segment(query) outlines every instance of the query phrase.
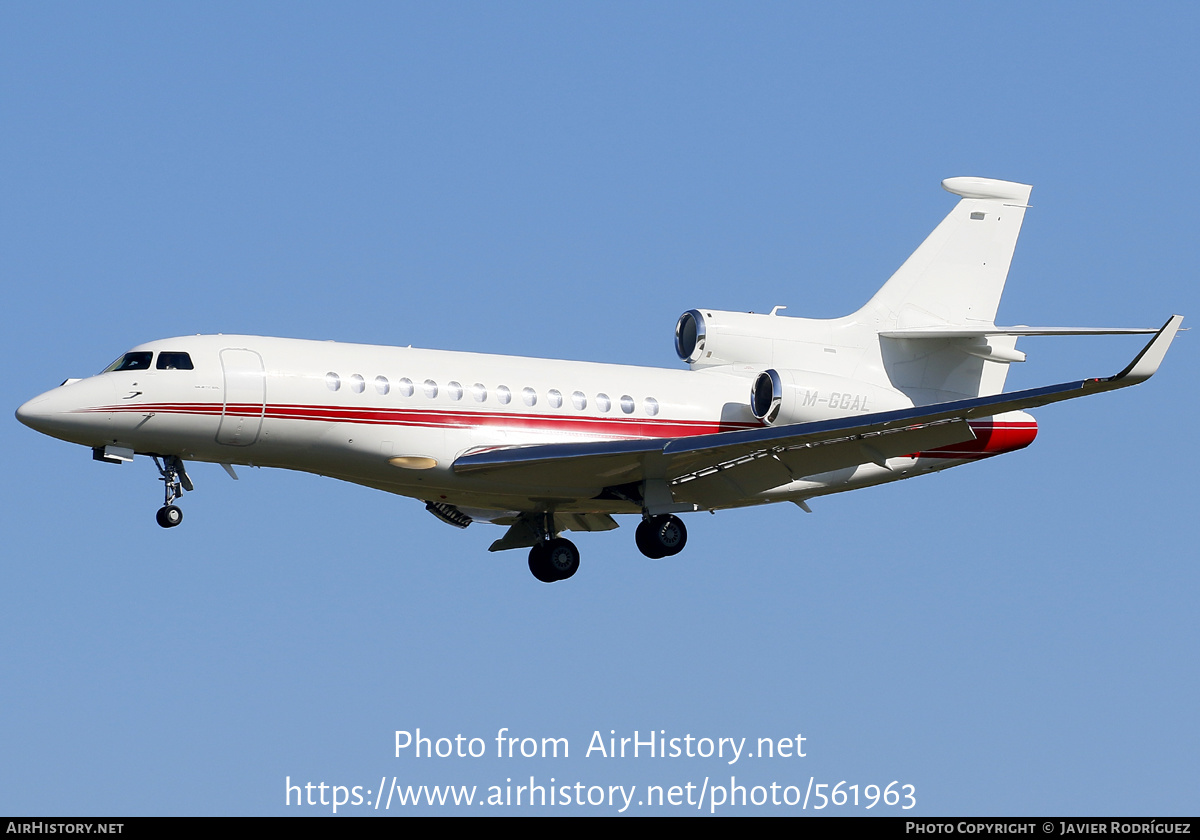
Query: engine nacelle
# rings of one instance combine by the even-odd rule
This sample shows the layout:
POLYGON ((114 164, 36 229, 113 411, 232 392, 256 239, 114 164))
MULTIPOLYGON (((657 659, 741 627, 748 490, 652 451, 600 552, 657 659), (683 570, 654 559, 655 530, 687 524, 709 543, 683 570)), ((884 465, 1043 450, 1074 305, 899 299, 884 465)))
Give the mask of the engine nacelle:
POLYGON ((860 381, 813 372, 769 369, 760 374, 752 384, 750 404, 754 416, 770 425, 781 425, 830 419, 853 415, 880 412, 913 407, 912 401, 901 392, 860 381))
POLYGON ((794 342, 798 337, 798 320, 763 314, 694 309, 683 313, 678 320, 675 332, 675 348, 680 359, 689 363, 693 369, 730 364, 771 365, 774 361, 773 352, 777 341, 794 342))

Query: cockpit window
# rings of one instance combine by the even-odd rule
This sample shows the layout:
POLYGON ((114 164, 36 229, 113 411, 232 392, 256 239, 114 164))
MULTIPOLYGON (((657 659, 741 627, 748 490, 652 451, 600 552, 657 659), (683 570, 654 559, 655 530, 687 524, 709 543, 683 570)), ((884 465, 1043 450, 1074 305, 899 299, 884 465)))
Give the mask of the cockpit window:
POLYGON ((152 357, 152 352, 144 351, 126 353, 111 364, 101 373, 119 371, 125 371, 144 370, 149 369, 152 357))
POLYGON ((188 353, 180 352, 161 352, 158 357, 155 367, 160 370, 193 370, 193 364, 188 353))

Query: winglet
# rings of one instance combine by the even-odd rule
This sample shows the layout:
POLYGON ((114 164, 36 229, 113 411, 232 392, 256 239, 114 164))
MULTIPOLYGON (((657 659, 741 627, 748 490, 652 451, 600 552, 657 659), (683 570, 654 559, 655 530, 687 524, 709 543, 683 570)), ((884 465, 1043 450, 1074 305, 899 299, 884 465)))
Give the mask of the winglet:
POLYGON ((1125 385, 1137 384, 1150 378, 1157 370, 1181 325, 1184 316, 1176 314, 1172 316, 1140 353, 1125 369, 1110 380, 1125 385))

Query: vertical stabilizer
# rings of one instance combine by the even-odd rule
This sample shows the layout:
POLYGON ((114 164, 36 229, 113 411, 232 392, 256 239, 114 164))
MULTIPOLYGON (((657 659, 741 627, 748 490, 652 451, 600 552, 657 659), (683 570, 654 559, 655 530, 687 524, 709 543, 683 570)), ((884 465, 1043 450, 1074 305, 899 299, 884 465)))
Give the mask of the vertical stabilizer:
POLYGON ((989 325, 993 324, 1032 187, 1024 184, 976 177, 955 177, 941 182, 944 189, 962 197, 955 207, 859 313, 860 320, 893 329, 940 325, 989 325))

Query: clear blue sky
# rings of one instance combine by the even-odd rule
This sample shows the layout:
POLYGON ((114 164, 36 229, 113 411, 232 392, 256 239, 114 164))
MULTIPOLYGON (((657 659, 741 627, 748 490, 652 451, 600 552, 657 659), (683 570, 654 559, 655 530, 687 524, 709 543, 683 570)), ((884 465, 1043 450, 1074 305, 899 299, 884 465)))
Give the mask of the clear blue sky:
MULTIPOLYGON (((974 174, 1035 185, 1000 316, 1001 323, 1158 326, 1174 311, 1198 318, 1197 11, 1191 4, 253 4, 8 4, 0 5, 0 242, 7 411, 66 378, 94 373, 134 343, 193 332, 250 333, 670 366, 677 314, 696 305, 831 318, 859 307, 954 204, 939 180, 974 174)), ((377 788, 382 776, 408 783, 605 785, 702 784, 912 783, 920 814, 1195 815, 1200 804, 1196 526, 1196 338, 1185 332, 1150 384, 1036 411, 1042 432, 1031 449, 936 476, 813 502, 812 516, 789 505, 689 517, 690 545, 677 559, 649 562, 634 549, 632 527, 578 538, 584 566, 569 584, 536 584, 521 552, 487 554, 499 528, 449 529, 413 501, 306 475, 196 465, 183 527, 165 532, 152 521, 162 493, 152 464, 100 465, 85 451, 4 421, 0 650, 0 813, 71 815, 325 813, 284 805, 285 780, 377 788), (662 730, 670 737, 806 737, 804 759, 585 759, 592 732, 662 730), (436 735, 568 737, 570 759, 394 759, 394 730, 436 735)), ((1139 339, 1024 339, 1010 388, 1118 371, 1139 339)), ((548 813, 610 813, 614 808, 571 805, 548 813)), ((632 813, 695 813, 694 809, 634 807, 632 813)))

